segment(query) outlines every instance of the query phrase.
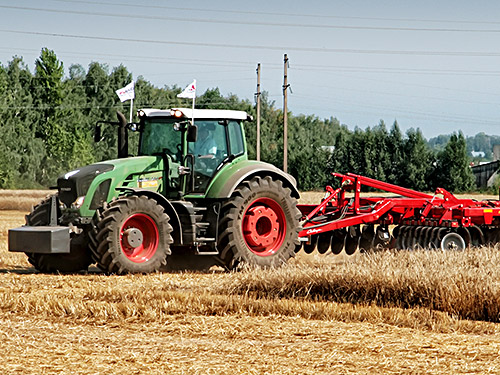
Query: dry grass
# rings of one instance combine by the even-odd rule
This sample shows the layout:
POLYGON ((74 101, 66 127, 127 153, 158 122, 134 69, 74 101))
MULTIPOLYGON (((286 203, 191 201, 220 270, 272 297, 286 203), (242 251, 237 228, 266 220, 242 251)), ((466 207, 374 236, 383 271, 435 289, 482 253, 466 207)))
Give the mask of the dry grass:
POLYGON ((2 354, 0 370, 10 374, 52 374, 56 373, 71 374, 266 374, 349 374, 406 373, 493 374, 499 372, 498 352, 500 348, 498 337, 470 335, 456 333, 444 334, 380 325, 309 320, 286 317, 259 318, 231 315, 225 317, 177 315, 160 324, 153 321, 146 324, 129 323, 125 324, 90 325, 84 322, 50 321, 33 317, 21 318, 17 316, 0 318, 0 334, 2 354))
POLYGON ((450 373, 500 373, 500 324, 478 320, 464 313, 467 309, 479 315, 485 305, 489 317, 495 316, 494 304, 498 305, 499 261, 496 248, 483 248, 463 253, 416 252, 384 253, 352 257, 349 262, 332 256, 300 256, 287 267, 276 270, 247 270, 237 273, 161 273, 146 275, 106 276, 96 272, 68 275, 45 275, 34 272, 23 255, 6 252, 6 229, 23 224, 25 212, 0 211, 0 349, 4 356, 0 364, 0 373, 17 374, 107 374, 138 373, 213 374, 450 373))
POLYGON ((15 210, 28 211, 34 206, 47 196, 54 193, 48 190, 0 190, 0 210, 15 210))
POLYGON ((496 322, 500 321, 500 255, 498 247, 484 247, 470 249, 463 252, 448 252, 421 250, 417 251, 389 251, 364 255, 353 261, 349 261, 338 264, 325 263, 314 266, 299 263, 275 270, 253 270, 236 274, 221 286, 221 290, 227 290, 231 294, 251 295, 257 297, 280 299, 284 298, 359 304, 375 304, 379 306, 405 308, 421 307, 443 312, 465 319, 482 320, 496 322))

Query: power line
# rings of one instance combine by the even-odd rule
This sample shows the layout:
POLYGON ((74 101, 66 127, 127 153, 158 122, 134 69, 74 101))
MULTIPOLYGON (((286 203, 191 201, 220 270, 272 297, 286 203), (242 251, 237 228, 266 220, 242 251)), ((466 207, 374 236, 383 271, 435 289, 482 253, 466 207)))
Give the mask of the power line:
POLYGON ((249 15, 256 15, 260 16, 264 15, 271 16, 298 17, 302 18, 305 17, 329 19, 340 19, 380 21, 403 22, 416 22, 439 23, 478 24, 483 25, 487 24, 496 25, 500 25, 500 22, 483 20, 479 21, 463 20, 435 19, 403 18, 368 17, 339 15, 295 13, 271 12, 251 11, 205 8, 181 7, 150 5, 141 4, 141 5, 122 3, 99 1, 62 0, 50 0, 57 2, 76 4, 83 4, 106 5, 144 9, 159 9, 185 11, 194 11, 218 13, 249 15))
POLYGON ((342 77, 352 78, 360 80, 384 83, 391 83, 400 86, 410 86, 426 88, 435 89, 454 92, 461 91, 466 92, 470 94, 490 95, 498 97, 498 92, 486 92, 469 89, 465 90, 460 90, 455 88, 451 88, 444 86, 424 85, 426 84, 411 83, 399 81, 384 80, 373 78, 365 77, 361 77, 343 74, 342 77))
MULTIPOLYGON (((461 70, 407 69, 385 68, 368 67, 362 66, 351 69, 345 66, 313 65, 295 64, 294 69, 303 71, 320 70, 324 72, 328 71, 338 73, 347 71, 352 72, 380 72, 393 74, 395 73, 408 74, 406 73, 425 74, 464 75, 486 75, 495 76, 500 75, 500 71, 461 70)), ((156 59, 158 63, 164 63, 171 60, 193 65, 228 66, 225 64, 241 64, 241 69, 233 69, 240 72, 251 64, 242 61, 212 60, 164 58, 153 56, 142 56, 149 62, 156 59)), ((350 76, 343 74, 343 76, 352 78, 385 83, 392 83, 407 86, 421 87, 435 89, 446 90, 456 92, 463 92, 486 95, 499 95, 496 93, 476 91, 470 89, 464 90, 439 86, 426 85, 411 83, 406 83, 399 81, 382 80, 378 79, 364 77, 350 76)), ((122 62, 124 58, 130 57, 129 55, 97 54, 108 57, 115 57, 122 62)), ((488 103, 476 101, 469 101, 461 100, 463 102, 494 105, 494 103, 488 103)), ((252 81, 251 77, 244 79, 242 78, 237 81, 252 81)), ((160 74, 146 74, 148 77, 156 75, 166 75, 165 72, 160 74)), ((435 98, 440 100, 461 101, 453 99, 435 98)), ((265 65, 269 69, 273 69, 271 63, 265 65)), ((81 85, 81 87, 95 87, 91 85, 81 85)), ((397 96, 412 97, 416 97, 402 94, 397 96)), ((235 81, 234 77, 226 80, 227 81, 235 81)), ((75 53, 68 51, 63 51, 63 53, 75 53)), ((356 90, 351 88, 345 89, 341 90, 356 90)), ((32 77, 32 79, 37 79, 37 77, 32 77)), ((217 82, 224 81, 219 79, 217 82)), ((88 55, 84 53, 81 55, 88 55)), ((140 74, 137 76, 144 76, 140 74)))
POLYGON ((327 71, 334 72, 351 72, 370 73, 393 74, 410 74, 433 75, 459 75, 482 76, 500 76, 500 70, 485 70, 447 69, 429 69, 384 67, 352 66, 316 65, 299 65, 293 67, 297 70, 308 71, 314 70, 323 72, 327 71))
MULTIPOLYGON (((409 98, 424 99, 429 100, 446 101, 454 103, 477 104, 493 106, 499 106, 500 103, 496 102, 486 102, 474 100, 464 99, 449 98, 443 97, 429 96, 409 95, 405 93, 395 92, 387 92, 375 90, 358 89, 350 87, 346 88, 337 86, 334 89, 340 92, 350 91, 355 92, 361 92, 365 94, 384 95, 409 98)), ((298 88, 305 87, 310 87, 313 91, 316 87, 302 84, 297 83, 298 88)), ((296 95, 307 98, 316 98, 316 96, 296 95)), ((334 87, 322 86, 323 89, 329 89, 334 87)))
POLYGON ((411 27, 375 26, 337 25, 313 24, 309 24, 266 22, 254 20, 250 21, 236 20, 220 20, 186 17, 157 16, 151 15, 146 16, 142 15, 138 15, 97 12, 53 9, 0 5, 0 8, 53 13, 82 15, 108 17, 134 19, 160 20, 169 21, 188 22, 201 23, 218 24, 241 25, 302 28, 332 29, 347 30, 382 31, 400 31, 423 32, 444 32, 448 33, 452 32, 469 33, 500 33, 500 29, 471 29, 449 28, 433 28, 411 27))
MULTIPOLYGON (((430 112, 413 111, 406 109, 402 109, 386 107, 383 107, 379 105, 371 105, 364 103, 357 103, 346 100, 343 98, 318 98, 322 101, 326 102, 343 103, 352 106, 356 106, 356 111, 352 111, 341 109, 337 109, 337 112, 349 112, 358 114, 363 113, 371 114, 380 116, 381 112, 385 112, 389 111, 393 113, 393 117, 399 114, 402 116, 411 116, 412 119, 420 118, 421 119, 433 119, 448 122, 466 122, 470 124, 499 125, 500 120, 491 119, 483 119, 476 117, 473 118, 464 116, 456 115, 438 114, 430 112), (364 112, 359 109, 365 109, 369 108, 376 109, 378 112, 364 112)), ((299 95, 294 95, 302 97, 311 98, 311 96, 299 95)), ((316 96, 314 98, 316 102, 318 100, 316 96)))
MULTIPOLYGON (((304 71, 339 72, 364 73, 397 74, 441 75, 464 76, 500 76, 500 70, 483 70, 475 69, 471 70, 463 69, 434 69, 386 67, 342 65, 317 65, 296 63, 293 70, 304 71)), ((135 62, 152 62, 164 64, 167 62, 207 66, 233 67, 238 66, 234 71, 243 71, 252 67, 254 63, 246 61, 210 59, 182 58, 166 57, 146 55, 130 55, 120 54, 98 53, 92 52, 92 57, 100 56, 106 58, 122 61, 135 62)), ((60 50, 56 52, 60 54, 89 57, 89 52, 80 52, 60 50)), ((38 54, 39 49, 26 49, 15 47, 0 47, 0 50, 5 50, 9 51, 13 49, 38 54)), ((267 70, 278 70, 282 68, 280 65, 273 62, 265 62, 267 70)), ((155 75, 163 75, 163 73, 155 75)))
POLYGON ((500 56, 500 52, 459 51, 435 51, 413 50, 393 50, 371 49, 326 48, 318 47, 293 47, 273 46, 251 45, 222 43, 188 42, 159 40, 95 36, 71 34, 14 30, 0 29, 0 32, 27 35, 34 35, 77 39, 98 40, 104 41, 127 42, 169 45, 191 46, 202 47, 225 48, 266 50, 281 51, 285 50, 290 51, 294 51, 324 53, 340 53, 363 54, 396 55, 442 56, 457 57, 496 57, 500 56))

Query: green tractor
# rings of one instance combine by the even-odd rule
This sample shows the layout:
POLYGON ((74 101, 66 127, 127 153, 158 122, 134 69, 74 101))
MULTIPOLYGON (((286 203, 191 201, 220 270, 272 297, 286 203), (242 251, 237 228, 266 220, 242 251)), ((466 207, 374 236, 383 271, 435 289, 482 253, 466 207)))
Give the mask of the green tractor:
MULTIPOLYGON (((38 204, 26 218, 26 225, 9 231, 9 251, 26 253, 31 264, 41 272, 74 272, 87 269, 93 263, 106 273, 146 273, 166 269, 206 269, 215 264, 232 270, 244 264, 268 267, 281 265, 294 255, 298 243, 300 212, 297 208, 298 193, 294 178, 270 164, 248 160, 242 121, 252 120, 247 113, 240 111, 178 108, 170 110, 143 109, 138 112, 139 123, 128 123, 122 114, 118 113, 118 140, 118 159, 88 165, 67 173, 57 179, 57 193, 38 204), (130 131, 139 133, 138 156, 130 156, 128 150, 128 135, 130 131)), ((96 125, 96 139, 100 138, 100 127, 96 125)))

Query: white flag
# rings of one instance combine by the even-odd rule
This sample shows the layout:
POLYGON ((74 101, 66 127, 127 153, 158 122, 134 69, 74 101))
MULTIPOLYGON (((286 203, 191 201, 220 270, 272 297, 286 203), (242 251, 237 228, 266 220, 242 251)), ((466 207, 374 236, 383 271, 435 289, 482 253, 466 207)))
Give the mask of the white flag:
POLYGON ((117 95, 118 95, 121 102, 127 101, 135 98, 135 94, 134 89, 135 84, 133 80, 132 82, 123 88, 119 89, 115 91, 117 95))
POLYGON ((181 93, 177 95, 177 97, 182 98, 184 98, 195 99, 196 95, 196 80, 192 80, 194 81, 184 89, 181 93))

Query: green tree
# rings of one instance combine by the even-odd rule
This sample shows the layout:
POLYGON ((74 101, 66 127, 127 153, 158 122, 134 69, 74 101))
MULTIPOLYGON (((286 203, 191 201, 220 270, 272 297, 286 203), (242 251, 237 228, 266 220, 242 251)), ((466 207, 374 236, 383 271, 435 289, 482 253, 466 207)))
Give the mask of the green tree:
MULTIPOLYGON (((119 99, 114 91, 124 86, 116 87, 112 87, 109 72, 109 67, 105 64, 101 64, 93 61, 89 66, 83 83, 84 85, 87 98, 87 107, 84 113, 89 131, 94 128, 95 123, 100 120, 111 121, 116 121, 116 111, 118 107, 119 99)), ((103 140, 95 145, 95 154, 96 160, 107 160, 116 158, 117 154, 117 132, 115 127, 109 126, 103 126, 103 140)))
POLYGON ((39 116, 39 112, 34 106, 32 92, 32 84, 33 76, 21 58, 16 57, 5 67, 0 67, 0 114, 1 118, 0 127, 2 134, 0 138, 0 187, 5 188, 30 187, 36 186, 35 180, 45 154, 44 148, 41 141, 35 137, 35 131, 39 116))
POLYGON ((404 141, 403 146, 402 181, 399 182, 403 186, 419 190, 428 190, 430 187, 430 177, 433 171, 433 155, 431 151, 428 147, 424 138, 420 130, 410 129, 407 132, 407 137, 404 141))
POLYGON ((386 172, 387 179, 386 182, 394 184, 399 185, 403 183, 403 168, 404 158, 403 156, 404 152, 403 147, 404 143, 403 136, 399 127, 397 121, 395 121, 388 135, 386 142, 386 147, 388 151, 387 160, 389 161, 386 172))
POLYGON ((463 134, 461 132, 452 134, 449 141, 446 145, 443 151, 439 152, 437 156, 436 169, 433 180, 434 187, 442 187, 450 191, 458 192, 463 191, 467 191, 473 188, 475 180, 474 176, 469 166, 470 160, 467 154, 466 142, 463 134))
POLYGON ((63 102, 64 114, 63 123, 66 130, 71 134, 72 144, 68 147, 68 151, 67 169, 73 169, 79 166, 90 164, 96 161, 92 133, 93 135, 93 128, 85 116, 84 113, 88 104, 84 86, 85 70, 79 65, 72 65, 69 70, 70 74, 69 78, 63 81, 63 102))
POLYGON ((36 136, 41 139, 45 147, 46 152, 46 156, 38 178, 41 183, 46 184, 50 184, 56 176, 66 170, 72 155, 72 149, 74 142, 74 137, 66 125, 65 120, 71 117, 71 113, 62 107, 63 97, 63 83, 62 79, 64 74, 63 63, 58 60, 56 54, 51 50, 43 48, 39 58, 35 61, 34 90, 34 101, 38 108, 41 115, 36 130, 36 136))
POLYGON ((330 136, 331 130, 331 126, 318 118, 313 116, 291 116, 289 123, 289 172, 296 178, 299 189, 308 190, 323 188, 329 179, 328 172, 328 159, 330 155, 330 151, 324 148, 324 146, 333 144, 333 137, 330 136))

